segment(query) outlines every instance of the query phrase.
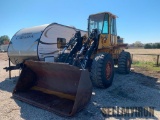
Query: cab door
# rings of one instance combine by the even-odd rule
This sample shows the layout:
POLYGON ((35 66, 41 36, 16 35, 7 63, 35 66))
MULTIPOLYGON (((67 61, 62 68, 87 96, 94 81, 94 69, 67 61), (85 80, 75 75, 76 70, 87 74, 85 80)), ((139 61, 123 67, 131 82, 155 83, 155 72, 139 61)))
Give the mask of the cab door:
POLYGON ((117 43, 117 36, 116 23, 116 18, 110 17, 110 39, 111 45, 116 45, 117 43))
POLYGON ((102 33, 101 31, 99 42, 99 46, 98 47, 99 49, 109 47, 111 44, 111 38, 109 26, 109 14, 105 14, 103 22, 102 33))

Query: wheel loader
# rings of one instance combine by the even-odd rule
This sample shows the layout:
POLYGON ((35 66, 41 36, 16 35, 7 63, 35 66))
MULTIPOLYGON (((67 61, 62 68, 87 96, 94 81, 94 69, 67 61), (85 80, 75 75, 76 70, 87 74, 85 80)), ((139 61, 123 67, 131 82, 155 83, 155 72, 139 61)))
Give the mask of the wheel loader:
POLYGON ((118 65, 118 72, 124 74, 129 74, 131 65, 131 60, 130 53, 126 52, 123 50, 127 45, 117 41, 121 39, 118 35, 117 37, 116 20, 117 16, 109 12, 101 12, 103 13, 94 14, 90 15, 88 19, 88 35, 81 36, 80 31, 76 31, 75 35, 71 38, 69 42, 65 44, 64 41, 60 40, 57 43, 58 48, 61 50, 59 56, 55 58, 53 62, 26 60, 20 65, 22 70, 17 83, 14 89, 13 93, 13 97, 38 107, 51 111, 61 115, 67 116, 71 116, 86 106, 90 99, 92 94, 92 83, 94 87, 105 88, 111 86, 114 76, 114 65, 118 65))

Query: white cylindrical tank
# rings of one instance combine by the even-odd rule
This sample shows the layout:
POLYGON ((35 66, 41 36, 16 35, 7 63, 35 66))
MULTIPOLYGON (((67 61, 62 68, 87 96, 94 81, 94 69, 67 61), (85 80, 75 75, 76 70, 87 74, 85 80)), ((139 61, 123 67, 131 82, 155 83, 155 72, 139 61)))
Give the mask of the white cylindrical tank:
MULTIPOLYGON (((45 58, 48 57, 52 56, 53 57, 57 57, 59 50, 57 47, 57 39, 61 38, 66 40, 66 42, 68 42, 78 29, 76 29, 72 27, 67 26, 55 23, 51 23, 53 24, 47 24, 39 26, 28 28, 22 29, 17 32, 12 38, 8 48, 8 55, 10 59, 13 64, 17 64, 21 63, 25 60, 29 59, 34 60, 38 60, 45 61, 45 58)), ((87 34, 87 32, 82 30, 79 31, 81 31, 81 35, 87 34)))

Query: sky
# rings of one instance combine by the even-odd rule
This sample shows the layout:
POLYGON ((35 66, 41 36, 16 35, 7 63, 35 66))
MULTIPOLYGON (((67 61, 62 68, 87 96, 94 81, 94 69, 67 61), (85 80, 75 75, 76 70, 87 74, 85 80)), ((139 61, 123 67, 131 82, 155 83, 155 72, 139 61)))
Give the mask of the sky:
POLYGON ((21 29, 24 28, 41 25, 55 22, 61 24, 74 26, 79 29, 87 30, 87 20, 89 15, 101 12, 107 11, 112 13, 118 16, 117 21, 117 32, 120 37, 124 38, 124 42, 129 44, 133 43, 137 41, 141 41, 143 43, 149 43, 160 42, 160 0, 0 0, 0 36, 4 35, 8 35, 11 39, 14 34, 21 29))

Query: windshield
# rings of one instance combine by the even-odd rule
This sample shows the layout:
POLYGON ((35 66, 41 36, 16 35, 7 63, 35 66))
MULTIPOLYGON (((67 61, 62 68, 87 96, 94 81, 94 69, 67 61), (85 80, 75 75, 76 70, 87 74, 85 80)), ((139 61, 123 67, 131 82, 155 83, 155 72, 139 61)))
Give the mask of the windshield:
POLYGON ((101 34, 102 30, 103 22, 104 18, 104 14, 100 14, 96 15, 90 16, 89 21, 89 33, 91 33, 92 29, 98 29, 101 34))
POLYGON ((108 33, 108 19, 109 15, 104 13, 103 14, 99 14, 95 15, 89 17, 89 26, 88 24, 89 29, 89 33, 93 32, 92 31, 92 29, 98 29, 99 33, 108 33))

